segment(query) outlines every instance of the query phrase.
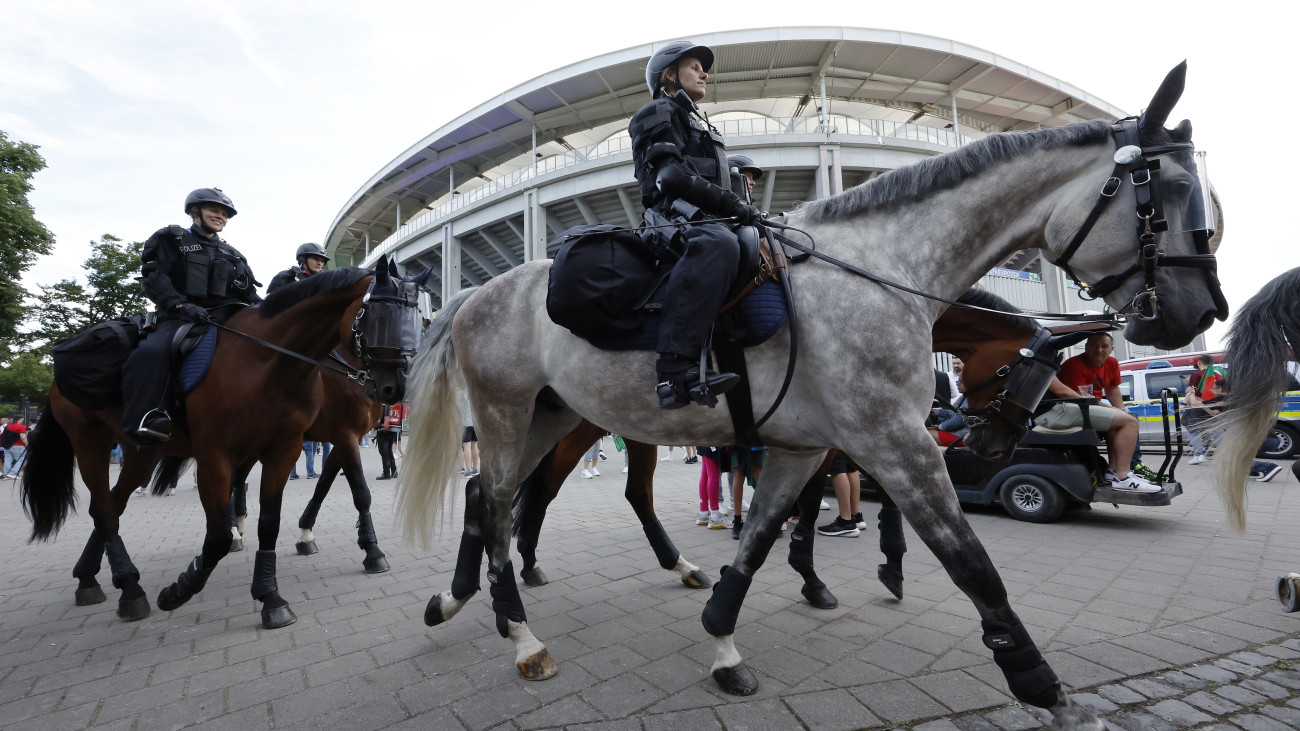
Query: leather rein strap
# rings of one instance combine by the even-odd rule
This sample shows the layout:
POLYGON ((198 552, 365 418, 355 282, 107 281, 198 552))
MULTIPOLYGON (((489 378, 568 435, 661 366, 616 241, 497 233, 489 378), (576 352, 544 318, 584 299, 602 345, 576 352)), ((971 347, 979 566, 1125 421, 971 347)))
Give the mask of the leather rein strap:
POLYGON ((332 351, 330 357, 348 370, 338 368, 266 341, 249 334, 228 327, 223 324, 213 321, 208 321, 211 325, 221 330, 241 337, 279 353, 313 365, 319 368, 333 372, 359 382, 363 382, 369 377, 366 372, 353 367, 332 351))

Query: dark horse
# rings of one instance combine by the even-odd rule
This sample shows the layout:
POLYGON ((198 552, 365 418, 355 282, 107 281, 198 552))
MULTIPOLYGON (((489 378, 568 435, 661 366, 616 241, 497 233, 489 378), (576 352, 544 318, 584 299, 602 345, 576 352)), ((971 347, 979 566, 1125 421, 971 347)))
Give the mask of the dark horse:
MULTIPOLYGON (((1004 419, 991 419, 973 428, 966 441, 977 453, 994 458, 1013 449, 1032 413, 1012 400, 1000 399, 1022 349, 1043 329, 1030 317, 951 307, 942 314, 932 328, 933 350, 952 353, 964 361, 963 381, 969 409, 982 412, 999 399, 1005 405, 1004 419)), ((517 548, 523 561, 519 576, 529 587, 547 584, 545 573, 537 566, 536 549, 546 510, 583 454, 606 431, 586 420, 561 440, 519 488, 515 499, 514 532, 518 537, 517 548)), ((626 439, 629 465, 625 496, 640 522, 662 568, 678 573, 686 586, 705 589, 713 583, 703 571, 682 557, 655 515, 653 501, 653 476, 657 463, 655 446, 626 439)), ((815 518, 824 489, 825 463, 806 484, 797 502, 800 519, 787 561, 804 578, 803 595, 818 608, 832 608, 838 604, 813 570, 812 555, 815 518)), ((866 478, 882 498, 880 546, 888 561, 878 568, 878 577, 896 598, 902 598, 901 556, 906 550, 901 531, 901 515, 885 493, 868 474, 866 478)), ((998 296, 973 287, 956 300, 962 304, 1015 313, 1016 308, 998 296)), ((1057 351, 1056 338, 1047 337, 1038 355, 1050 362, 1057 351)), ((1016 400, 1027 405, 1041 399, 1041 391, 1019 394, 1016 400)), ((1044 370, 1034 382, 1045 386, 1047 381, 1044 370)))
MULTIPOLYGON (((197 482, 208 525, 202 551, 158 598, 159 608, 174 611, 200 590, 231 544, 228 511, 232 478, 245 478, 255 461, 262 461, 261 501, 252 595, 263 603, 262 622, 266 628, 283 627, 296 619, 276 587, 274 545, 278 535, 282 492, 306 431, 320 410, 321 388, 317 365, 273 351, 247 338, 220 331, 207 377, 184 400, 187 428, 158 450, 163 455, 195 458, 198 466, 197 482)), ((151 610, 119 531, 119 519, 133 490, 147 480, 156 455, 139 453, 119 431, 120 407, 88 412, 62 396, 56 381, 37 436, 32 441, 21 497, 33 523, 32 540, 54 537, 76 502, 73 460, 91 494, 90 512, 96 527, 82 558, 97 565, 100 551, 107 553, 114 586, 122 591, 117 614, 126 620, 142 619, 151 610), (125 445, 122 469, 116 484, 109 490, 108 454, 115 442, 125 445)), ((270 295, 261 305, 233 314, 226 327, 319 362, 339 343, 358 343, 358 333, 392 329, 386 321, 405 321, 398 304, 403 284, 386 260, 381 260, 374 272, 352 268, 331 270, 270 295)), ((406 356, 399 345, 373 337, 369 346, 361 344, 363 358, 379 362, 372 370, 370 388, 378 395, 400 394, 404 390, 406 356)), ((413 345, 414 301, 411 297, 411 337, 413 345)))

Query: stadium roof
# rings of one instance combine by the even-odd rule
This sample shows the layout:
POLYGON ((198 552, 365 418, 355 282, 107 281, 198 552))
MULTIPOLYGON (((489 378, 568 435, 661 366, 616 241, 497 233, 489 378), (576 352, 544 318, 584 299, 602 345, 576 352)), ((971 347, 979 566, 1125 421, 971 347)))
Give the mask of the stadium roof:
MULTIPOLYGON (((1071 85, 999 55, 958 42, 925 35, 885 30, 830 27, 740 29, 696 36, 690 40, 712 47, 716 58, 703 107, 710 113, 741 111, 777 117, 799 117, 819 107, 823 79, 830 113, 875 118, 893 115, 900 121, 949 126, 955 104, 961 131, 987 133, 1124 117, 1123 111, 1071 85)), ((398 217, 410 218, 458 189, 475 187, 532 163, 534 129, 539 157, 598 142, 623 129, 633 113, 647 100, 643 68, 661 42, 624 49, 554 70, 484 102, 427 136, 381 169, 351 197, 331 226, 325 241, 329 251, 351 253, 362 247, 365 235, 376 243, 395 231, 398 217)))

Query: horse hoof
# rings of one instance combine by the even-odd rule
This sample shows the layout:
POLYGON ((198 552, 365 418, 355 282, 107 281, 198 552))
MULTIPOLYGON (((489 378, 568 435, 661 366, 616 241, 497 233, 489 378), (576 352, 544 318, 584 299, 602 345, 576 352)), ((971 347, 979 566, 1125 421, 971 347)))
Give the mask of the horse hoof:
POLYGON ((741 664, 731 667, 718 668, 712 671, 712 677, 722 690, 728 694, 742 696, 752 695, 759 690, 759 681, 745 665, 741 664))
POLYGON ((682 583, 691 588, 704 589, 712 586, 712 581, 702 570, 696 569, 687 574, 682 577, 682 583))
POLYGON ((517 662, 517 667, 522 676, 528 680, 538 681, 552 678, 558 671, 558 667, 547 650, 543 649, 523 660, 517 662))
POLYGON ((319 550, 315 540, 304 542, 297 542, 295 545, 296 550, 299 555, 312 555, 318 553, 319 550))
POLYGON ((903 574, 886 563, 878 566, 878 578, 885 587, 900 601, 903 597, 903 574))
POLYGON ((241 552, 244 550, 244 541, 242 537, 238 538, 232 537, 231 544, 228 553, 241 552))
POLYGON ((117 616, 126 621, 135 621, 143 619, 147 617, 151 614, 151 607, 146 595, 142 595, 131 599, 128 599, 124 597, 119 600, 119 606, 117 612, 117 616))
POLYGON ((167 611, 173 611, 186 603, 192 596, 182 596, 172 588, 176 585, 170 585, 162 590, 159 595, 157 600, 157 604, 160 610, 167 611))
POLYGON ((445 622, 447 618, 443 616, 440 594, 436 594, 428 601, 424 614, 424 623, 428 626, 433 627, 445 622))
POLYGON ((520 573, 520 577, 527 586, 532 587, 538 587, 546 585, 549 581, 548 577, 544 573, 540 568, 533 567, 524 569, 520 573))
POLYGON ((106 596, 101 587, 96 585, 76 589, 75 602, 76 606, 86 606, 106 602, 106 596))
POLYGON ((376 557, 368 557, 363 560, 363 569, 366 574, 377 574, 389 571, 390 567, 384 556, 381 555, 376 557))
POLYGON ((802 588, 801 592, 810 604, 815 608, 828 610, 836 608, 839 604, 837 599, 824 585, 820 587, 810 587, 806 586, 802 588))
POLYGON ((296 616, 287 604, 279 607, 267 607, 264 605, 261 611, 262 625, 263 629, 277 629, 287 626, 296 622, 296 616))

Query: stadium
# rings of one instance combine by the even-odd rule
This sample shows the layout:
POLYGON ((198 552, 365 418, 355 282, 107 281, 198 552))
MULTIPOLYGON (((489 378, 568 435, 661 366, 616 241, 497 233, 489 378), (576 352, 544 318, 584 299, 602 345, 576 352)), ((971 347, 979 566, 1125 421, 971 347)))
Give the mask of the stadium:
MULTIPOLYGON (((606 54, 551 71, 482 103, 420 140, 376 173, 348 200, 330 227, 324 243, 334 265, 368 265, 385 253, 407 270, 433 269, 430 285, 435 307, 463 287, 480 285, 513 267, 554 253, 547 243, 570 226, 599 223, 638 226, 642 213, 627 128, 631 116, 648 99, 644 79, 646 61, 662 43, 650 43, 606 54)), ((809 27, 750 29, 698 35, 690 40, 712 47, 716 57, 702 109, 726 139, 729 153, 745 153, 766 171, 754 192, 755 204, 763 211, 786 212, 801 202, 830 196, 898 167, 951 151, 989 134, 1122 118, 1130 114, 1063 81, 991 52, 948 39, 879 29, 809 27)), ((1078 299, 1077 289, 1035 249, 1021 251, 985 276, 979 284, 1025 310, 1078 311, 1101 307, 1078 299)), ((1116 340, 1116 354, 1121 360, 1161 352, 1116 340)), ((1203 334, 1184 349, 1205 350, 1203 334)))

